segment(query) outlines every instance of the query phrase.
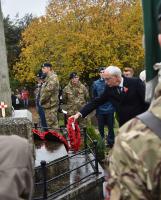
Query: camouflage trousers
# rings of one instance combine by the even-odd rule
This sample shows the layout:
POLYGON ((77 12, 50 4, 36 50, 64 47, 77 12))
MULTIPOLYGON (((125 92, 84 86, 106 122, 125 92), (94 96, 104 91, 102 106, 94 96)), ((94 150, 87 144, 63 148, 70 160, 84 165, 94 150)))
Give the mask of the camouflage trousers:
POLYGON ((57 115, 57 109, 44 109, 45 113, 46 122, 48 127, 49 127, 53 130, 57 129, 59 127, 57 115))

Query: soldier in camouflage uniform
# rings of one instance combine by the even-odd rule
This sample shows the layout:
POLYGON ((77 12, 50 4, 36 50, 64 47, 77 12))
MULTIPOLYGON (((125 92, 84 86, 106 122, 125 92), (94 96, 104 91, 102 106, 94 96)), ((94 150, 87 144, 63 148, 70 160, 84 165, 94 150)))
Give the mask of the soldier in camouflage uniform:
POLYGON ((53 130, 57 128, 58 128, 58 120, 57 116, 58 104, 59 84, 58 78, 56 74, 52 71, 52 65, 49 63, 44 63, 42 66, 42 72, 46 74, 47 76, 45 79, 45 83, 43 83, 40 94, 40 103, 44 110, 45 114, 46 121, 48 126, 49 127, 53 130))
MULTIPOLYGON (((71 116, 72 115, 84 105, 86 104, 88 99, 89 99, 89 93, 86 87, 79 81, 79 77, 78 77, 77 73, 73 72, 70 75, 70 81, 66 87, 64 88, 63 93, 63 101, 66 106, 66 109, 69 116, 71 116)), ((86 126, 86 119, 80 119, 79 124, 82 127, 86 126)))

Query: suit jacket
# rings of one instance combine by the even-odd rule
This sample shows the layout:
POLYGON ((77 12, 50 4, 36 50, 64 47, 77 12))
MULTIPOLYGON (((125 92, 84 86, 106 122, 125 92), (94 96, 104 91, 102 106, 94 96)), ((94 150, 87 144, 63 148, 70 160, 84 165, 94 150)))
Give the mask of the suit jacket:
POLYGON ((101 105, 107 101, 110 101, 116 108, 116 110, 118 114, 119 120, 119 124, 120 126, 132 118, 148 109, 148 105, 145 101, 145 86, 141 80, 137 78, 131 78, 123 77, 123 90, 121 93, 118 88, 119 87, 110 87, 106 86, 106 87, 103 94, 99 97, 94 99, 83 107, 80 111, 83 117, 87 116, 90 112, 97 108, 100 104, 101 105))

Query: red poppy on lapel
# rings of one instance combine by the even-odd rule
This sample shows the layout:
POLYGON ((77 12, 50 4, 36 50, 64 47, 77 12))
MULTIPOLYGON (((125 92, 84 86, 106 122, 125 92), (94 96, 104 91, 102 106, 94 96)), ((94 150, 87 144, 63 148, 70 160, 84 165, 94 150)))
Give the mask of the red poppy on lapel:
POLYGON ((126 94, 128 92, 128 88, 127 87, 123 87, 123 90, 126 94))

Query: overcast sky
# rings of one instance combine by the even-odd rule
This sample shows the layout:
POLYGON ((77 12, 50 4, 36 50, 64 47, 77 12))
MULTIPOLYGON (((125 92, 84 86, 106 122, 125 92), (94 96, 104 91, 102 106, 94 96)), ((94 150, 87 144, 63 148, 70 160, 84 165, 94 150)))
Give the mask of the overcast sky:
POLYGON ((27 13, 31 13, 35 16, 40 16, 44 14, 45 12, 45 8, 48 2, 48 0, 1 0, 2 11, 5 17, 6 16, 9 14, 11 19, 14 19, 15 16, 18 12, 20 18, 24 16, 27 13))

